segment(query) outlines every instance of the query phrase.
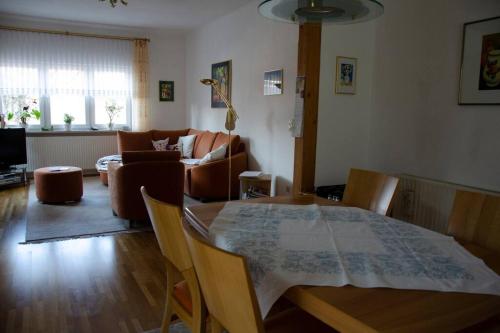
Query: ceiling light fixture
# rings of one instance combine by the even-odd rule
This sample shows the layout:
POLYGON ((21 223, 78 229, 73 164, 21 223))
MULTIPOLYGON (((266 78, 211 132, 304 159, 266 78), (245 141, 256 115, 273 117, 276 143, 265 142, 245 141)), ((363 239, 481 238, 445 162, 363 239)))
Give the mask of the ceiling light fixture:
MULTIPOLYGON (((98 0, 102 2, 109 1, 109 2, 113 8, 117 6, 118 0, 98 0)), ((119 0, 121 4, 125 5, 125 6, 129 3, 125 0, 119 0)))
POLYGON ((384 10, 384 6, 376 0, 265 0, 259 6, 259 11, 261 15, 271 19, 289 23, 300 23, 313 22, 324 23, 345 24, 363 22, 373 19, 383 14, 384 10))

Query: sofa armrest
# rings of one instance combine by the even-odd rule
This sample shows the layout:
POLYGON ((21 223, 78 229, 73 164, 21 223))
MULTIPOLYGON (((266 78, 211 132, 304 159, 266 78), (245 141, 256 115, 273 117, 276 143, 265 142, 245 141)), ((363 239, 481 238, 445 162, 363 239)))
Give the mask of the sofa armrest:
MULTIPOLYGON (((188 194, 194 197, 210 199, 224 199, 228 197, 228 184, 229 158, 224 159, 202 165, 196 166, 190 169, 190 171, 186 176, 192 178, 187 181, 190 185, 190 189, 188 194)), ((231 157, 231 197, 238 197, 239 193, 239 174, 247 169, 247 156, 246 152, 242 152, 236 154, 231 157)))
POLYGON ((158 200, 182 207, 183 203, 183 183, 184 167, 181 162, 171 161, 147 161, 145 162, 135 162, 124 165, 117 163, 110 163, 108 166, 108 176, 109 190, 113 210, 121 217, 133 220, 140 220, 148 216, 140 191, 140 186, 145 186, 151 196, 158 200))

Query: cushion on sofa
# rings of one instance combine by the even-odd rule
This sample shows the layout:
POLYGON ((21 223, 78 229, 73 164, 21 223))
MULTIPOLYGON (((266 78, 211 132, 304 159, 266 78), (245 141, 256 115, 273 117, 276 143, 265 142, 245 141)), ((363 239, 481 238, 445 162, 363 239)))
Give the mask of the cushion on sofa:
POLYGON ((169 138, 165 138, 167 139, 159 140, 153 140, 152 142, 153 146, 156 151, 167 151, 168 144, 169 142, 169 138))
POLYGON ((206 154, 199 162, 199 165, 202 165, 211 162, 224 159, 226 154, 227 146, 229 145, 225 144, 224 144, 219 147, 206 154))
POLYGON ((212 150, 213 144, 217 133, 212 132, 208 131, 206 131, 201 134, 197 135, 197 140, 196 144, 194 148, 192 157, 201 159, 202 158, 208 153, 212 150))
MULTIPOLYGON (((226 134, 222 132, 218 132, 214 142, 213 145, 213 149, 215 149, 219 147, 224 144, 228 144, 228 134, 226 134)), ((231 135, 231 146, 232 154, 236 153, 239 146, 240 140, 240 136, 238 135, 231 135)), ((226 156, 230 155, 229 154, 229 149, 227 149, 226 156)))
POLYGON ((189 159, 193 157, 194 144, 197 136, 195 135, 190 135, 186 136, 183 136, 179 137, 179 141, 178 144, 180 148, 181 156, 183 158, 187 158, 189 159))
POLYGON ((120 153, 124 151, 136 151, 153 150, 152 139, 152 131, 142 132, 132 132, 118 131, 117 135, 118 147, 118 152, 120 153))
POLYGON ((177 143, 179 137, 188 135, 188 129, 184 129, 182 130, 152 130, 152 140, 159 140, 169 138, 169 144, 173 144, 177 143))
POLYGON ((122 162, 124 165, 130 163, 136 162, 153 161, 180 161, 180 152, 176 151, 123 151, 122 154, 122 162))
POLYGON ((186 135, 195 135, 197 136, 195 141, 194 148, 195 149, 196 149, 198 142, 201 137, 201 133, 202 135, 204 132, 204 131, 193 129, 192 128, 188 130, 188 134, 186 135))

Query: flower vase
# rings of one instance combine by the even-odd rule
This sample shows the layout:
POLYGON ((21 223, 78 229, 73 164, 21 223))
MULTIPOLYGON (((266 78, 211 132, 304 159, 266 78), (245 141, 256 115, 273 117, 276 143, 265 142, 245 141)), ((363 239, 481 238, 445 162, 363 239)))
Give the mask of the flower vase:
POLYGON ((71 123, 65 123, 64 126, 66 131, 71 131, 71 123))
POLYGON ((28 124, 26 123, 20 123, 20 127, 25 128, 25 130, 28 126, 28 124))
POLYGON ((108 122, 108 128, 109 130, 113 130, 114 124, 110 122, 109 124, 108 122))

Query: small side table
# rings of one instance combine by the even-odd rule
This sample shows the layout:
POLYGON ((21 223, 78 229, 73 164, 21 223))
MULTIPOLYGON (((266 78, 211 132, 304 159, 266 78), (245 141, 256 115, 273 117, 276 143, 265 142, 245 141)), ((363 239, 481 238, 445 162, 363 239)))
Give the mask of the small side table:
POLYGON ((240 199, 246 199, 262 197, 269 197, 271 193, 271 188, 272 174, 262 174, 261 176, 255 177, 249 177, 239 176, 240 182, 240 199))

